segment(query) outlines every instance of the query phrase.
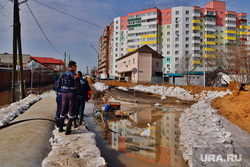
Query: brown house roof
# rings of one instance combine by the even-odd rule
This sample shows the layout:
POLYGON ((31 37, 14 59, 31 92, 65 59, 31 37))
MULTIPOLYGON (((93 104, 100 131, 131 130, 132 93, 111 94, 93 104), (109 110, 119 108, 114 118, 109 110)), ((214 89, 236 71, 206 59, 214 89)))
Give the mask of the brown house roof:
POLYGON ((147 45, 143 45, 143 46, 131 52, 130 52, 123 56, 117 59, 118 60, 120 60, 131 55, 132 54, 138 52, 151 52, 152 53, 152 57, 159 58, 165 58, 163 56, 154 50, 152 49, 147 45))

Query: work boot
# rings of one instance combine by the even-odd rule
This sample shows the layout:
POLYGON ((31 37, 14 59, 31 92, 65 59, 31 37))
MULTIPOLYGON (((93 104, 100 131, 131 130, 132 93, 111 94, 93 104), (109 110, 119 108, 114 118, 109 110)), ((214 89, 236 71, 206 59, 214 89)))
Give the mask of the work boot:
POLYGON ((64 119, 60 119, 59 126, 59 132, 63 132, 64 131, 63 127, 64 121, 64 119))
POLYGON ((83 120, 83 116, 79 116, 79 125, 82 125, 83 120))
POLYGON ((65 135, 67 135, 71 134, 71 130, 72 122, 69 121, 67 125, 65 135))
POLYGON ((74 128, 77 128, 78 127, 77 122, 77 118, 75 118, 74 121, 74 128))
POLYGON ((60 124, 60 119, 58 118, 56 118, 56 127, 59 128, 60 124))

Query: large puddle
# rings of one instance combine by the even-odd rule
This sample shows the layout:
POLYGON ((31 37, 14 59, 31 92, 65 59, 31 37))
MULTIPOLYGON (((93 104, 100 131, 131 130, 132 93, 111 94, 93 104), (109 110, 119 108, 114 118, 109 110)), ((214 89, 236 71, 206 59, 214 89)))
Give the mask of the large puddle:
POLYGON ((178 124, 180 113, 189 106, 177 106, 172 105, 156 107, 154 106, 143 104, 139 105, 128 103, 121 103, 121 111, 128 111, 132 113, 127 118, 115 116, 114 112, 107 112, 103 113, 103 117, 93 118, 89 117, 85 119, 91 131, 96 132, 96 139, 98 148, 101 150, 102 157, 104 157, 109 166, 145 166, 179 166, 177 167, 187 166, 182 157, 181 151, 179 149, 179 135, 178 124), (142 133, 147 135, 142 137, 142 133))

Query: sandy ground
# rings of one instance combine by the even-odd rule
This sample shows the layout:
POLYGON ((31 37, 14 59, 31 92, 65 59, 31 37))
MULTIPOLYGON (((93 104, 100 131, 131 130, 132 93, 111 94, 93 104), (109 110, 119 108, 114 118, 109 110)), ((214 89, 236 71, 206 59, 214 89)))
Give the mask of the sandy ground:
MULTIPOLYGON (((246 132, 250 133, 250 92, 238 91, 234 91, 235 92, 231 95, 227 95, 221 98, 217 98, 212 101, 211 104, 213 108, 218 109, 218 114, 225 117, 226 118, 233 123, 238 126, 242 129, 248 131, 246 132)), ((191 85, 187 86, 178 86, 189 91, 192 91, 193 94, 197 94, 202 92, 203 90, 210 91, 226 91, 227 89, 231 89, 231 91, 233 91, 232 89, 223 87, 224 88, 218 87, 210 87, 196 86, 191 85)), ((127 87, 134 86, 134 84, 133 83, 129 83, 116 81, 106 81, 105 84, 111 86, 120 86, 127 87)), ((172 86, 175 87, 177 86, 166 84, 164 84, 168 87, 172 86)), ((152 84, 141 84, 144 85, 149 86, 152 84)), ((140 84, 135 84, 138 85, 140 84)))
POLYGON ((242 129, 250 133, 250 92, 239 91, 235 91, 232 95, 227 95, 222 98, 217 98, 211 101, 211 106, 216 109, 218 109, 218 114, 225 117, 226 118, 231 122, 238 126, 242 129))

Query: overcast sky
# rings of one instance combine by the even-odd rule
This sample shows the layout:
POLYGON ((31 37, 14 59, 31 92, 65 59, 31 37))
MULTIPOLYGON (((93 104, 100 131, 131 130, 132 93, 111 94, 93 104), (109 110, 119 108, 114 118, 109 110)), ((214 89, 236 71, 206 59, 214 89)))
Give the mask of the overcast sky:
MULTIPOLYGON (((27 4, 24 3, 20 5, 20 12, 22 46, 23 54, 29 54, 36 57, 52 57, 63 60, 65 51, 78 65, 78 70, 86 71, 86 65, 90 70, 93 66, 97 66, 97 54, 91 46, 92 45, 98 50, 98 42, 104 28, 101 28, 109 25, 115 17, 126 16, 128 13, 140 11, 147 8, 156 7, 160 9, 165 9, 178 6, 199 6, 203 8, 206 3, 210 2, 210 0, 137 0, 55 0, 28 0, 27 4), (39 28, 28 7, 29 6, 39 24, 47 37, 53 46, 50 45, 39 28), (81 20, 66 15, 50 8, 51 7, 81 19, 81 20), (48 5, 50 7, 43 6, 38 2, 48 5), (88 24, 82 20, 84 20, 96 25, 88 24)), ((13 3, 9 0, 0 0, 0 53, 8 52, 12 54, 12 38, 13 30, 12 26, 13 22, 13 3)), ((249 13, 250 9, 250 0, 224 0, 226 3, 226 9, 232 11, 249 13)), ((248 19, 250 22, 250 18, 248 15, 248 19)))

